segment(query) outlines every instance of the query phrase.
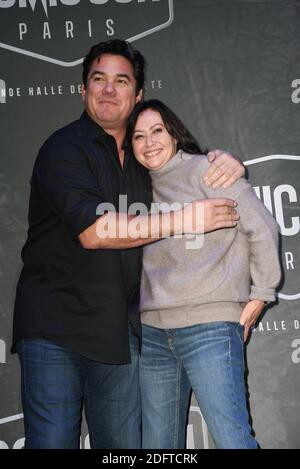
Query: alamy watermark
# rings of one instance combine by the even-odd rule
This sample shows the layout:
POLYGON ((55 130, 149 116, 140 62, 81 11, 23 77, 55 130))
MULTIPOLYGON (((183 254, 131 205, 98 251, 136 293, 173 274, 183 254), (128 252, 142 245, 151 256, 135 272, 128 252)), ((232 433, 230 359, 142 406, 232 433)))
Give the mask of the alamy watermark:
POLYGON ((157 203, 152 203, 150 209, 143 203, 139 202, 133 203, 128 206, 128 196, 123 194, 119 196, 119 205, 117 208, 111 203, 105 202, 98 205, 96 213, 99 217, 96 228, 97 236, 101 239, 124 239, 129 238, 135 240, 149 238, 158 239, 159 233, 163 233, 163 238, 173 237, 185 239, 185 249, 199 249, 203 246, 204 238, 203 234, 204 228, 204 209, 202 203, 186 203, 174 202, 170 204, 165 202, 157 203), (101 217, 106 214, 110 215, 107 217, 101 217), (176 222, 173 220, 176 215, 176 222))

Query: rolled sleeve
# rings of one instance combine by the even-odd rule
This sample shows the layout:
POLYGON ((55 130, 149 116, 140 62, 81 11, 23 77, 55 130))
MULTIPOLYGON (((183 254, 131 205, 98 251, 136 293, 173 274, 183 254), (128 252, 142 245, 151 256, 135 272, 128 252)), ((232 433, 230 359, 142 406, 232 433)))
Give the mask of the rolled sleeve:
POLYGON ((90 163, 82 149, 73 140, 53 138, 46 142, 40 151, 33 172, 33 177, 42 196, 46 201, 49 207, 68 227, 74 239, 83 231, 95 222, 98 217, 96 213, 98 205, 104 201, 102 190, 99 186, 97 176, 93 171, 90 163))
POLYGON ((276 288, 262 288, 252 285, 251 288, 250 297, 249 295, 250 300, 259 300, 264 301, 268 303, 270 302, 274 302, 276 300, 275 289, 276 288))

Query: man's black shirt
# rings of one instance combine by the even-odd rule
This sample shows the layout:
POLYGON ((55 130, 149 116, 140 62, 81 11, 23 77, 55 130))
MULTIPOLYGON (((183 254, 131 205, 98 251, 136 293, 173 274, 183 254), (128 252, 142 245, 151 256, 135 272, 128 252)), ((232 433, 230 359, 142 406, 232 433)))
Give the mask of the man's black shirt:
POLYGON ((82 247, 78 240, 78 235, 97 220, 97 206, 102 202, 111 203, 119 211, 119 195, 126 194, 128 206, 135 202, 141 202, 149 206, 151 199, 151 186, 147 171, 137 163, 129 147, 125 148, 124 168, 120 164, 115 140, 102 129, 84 112, 80 119, 57 131, 47 140, 40 150, 33 170, 29 208, 29 224, 28 237, 22 251, 23 267, 17 287, 14 318, 13 352, 17 341, 23 338, 45 338, 71 348, 75 351, 93 360, 106 363, 126 363, 130 361, 128 337, 128 316, 136 329, 139 322, 137 306, 141 268, 142 248, 89 250, 82 247))

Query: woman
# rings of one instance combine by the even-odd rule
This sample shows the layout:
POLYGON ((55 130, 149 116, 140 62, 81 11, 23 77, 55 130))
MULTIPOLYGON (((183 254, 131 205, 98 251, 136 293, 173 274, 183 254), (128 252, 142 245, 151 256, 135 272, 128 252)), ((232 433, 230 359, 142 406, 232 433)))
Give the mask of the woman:
POLYGON ((240 220, 236 228, 218 230, 204 235, 201 249, 196 249, 188 244, 186 237, 172 237, 144 247, 141 293, 141 316, 143 327, 143 341, 140 367, 143 414, 143 448, 183 448, 185 443, 185 428, 190 392, 192 388, 217 448, 258 448, 250 427, 246 401, 244 354, 244 343, 251 327, 258 319, 266 302, 275 301, 275 289, 280 279, 280 268, 278 256, 278 231, 276 222, 258 198, 246 180, 239 180, 229 189, 211 189, 202 182, 202 177, 207 169, 208 163, 198 144, 178 118, 166 105, 157 100, 150 100, 138 104, 131 118, 128 131, 137 160, 149 170, 152 181, 154 203, 187 203, 196 198, 227 197, 237 200, 240 220))

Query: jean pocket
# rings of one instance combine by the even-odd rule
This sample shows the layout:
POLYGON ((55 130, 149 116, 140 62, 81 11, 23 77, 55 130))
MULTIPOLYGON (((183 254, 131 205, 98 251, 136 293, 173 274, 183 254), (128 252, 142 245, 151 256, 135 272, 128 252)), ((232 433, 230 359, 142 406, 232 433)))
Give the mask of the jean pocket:
POLYGON ((236 332, 240 340, 241 345, 244 349, 244 332, 245 328, 243 324, 237 323, 236 332))

